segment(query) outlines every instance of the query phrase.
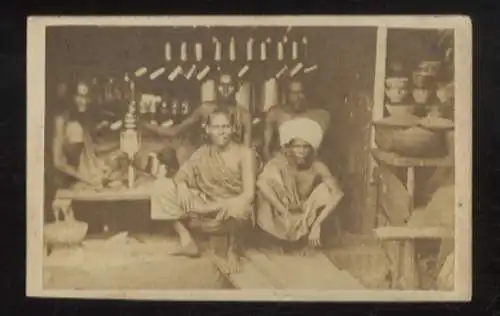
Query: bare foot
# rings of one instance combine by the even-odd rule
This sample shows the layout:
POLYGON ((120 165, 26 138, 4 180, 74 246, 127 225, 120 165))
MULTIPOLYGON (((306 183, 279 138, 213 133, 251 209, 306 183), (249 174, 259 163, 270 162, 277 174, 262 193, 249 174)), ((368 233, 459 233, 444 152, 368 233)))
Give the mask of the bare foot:
POLYGON ((240 272, 241 265, 240 264, 240 257, 237 253, 233 251, 229 251, 227 257, 228 257, 227 262, 228 260, 229 273, 236 273, 240 272))
POLYGON ((299 256, 305 257, 310 256, 314 253, 315 250, 312 248, 308 246, 307 246, 303 248, 299 251, 299 256))
POLYGON ((191 241, 186 244, 180 246, 176 249, 174 251, 170 252, 170 255, 175 256, 184 256, 188 257, 193 258, 199 257, 200 253, 198 248, 195 242, 191 241))
POLYGON ((240 260, 236 253, 229 252, 226 258, 223 258, 217 255, 213 254, 212 255, 212 259, 215 265, 218 267, 222 274, 226 274, 227 275, 237 273, 240 271, 240 260))

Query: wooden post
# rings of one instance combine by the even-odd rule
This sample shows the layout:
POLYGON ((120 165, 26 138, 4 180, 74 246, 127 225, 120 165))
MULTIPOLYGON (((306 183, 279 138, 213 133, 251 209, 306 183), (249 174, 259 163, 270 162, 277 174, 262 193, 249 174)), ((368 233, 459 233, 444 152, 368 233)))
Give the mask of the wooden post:
POLYGON ((415 253, 415 243, 414 239, 408 239, 401 241, 401 246, 400 261, 401 265, 400 276, 400 284, 403 290, 414 290, 418 288, 418 283, 415 253))
POLYGON ((407 170, 407 190, 409 194, 410 198, 410 214, 412 214, 413 213, 414 205, 415 182, 415 167, 408 167, 407 170))
MULTIPOLYGON (((386 74, 387 41, 387 27, 378 27, 377 31, 376 54, 374 84, 374 95, 372 113, 372 121, 378 120, 383 118, 384 110, 385 78, 386 74)), ((372 158, 369 169, 369 177, 370 181, 373 181, 373 170, 376 163, 372 158)), ((370 148, 376 148, 374 131, 372 127, 370 138, 370 148)))
MULTIPOLYGON (((374 85, 374 93, 372 113, 372 121, 378 120, 383 118, 384 110, 385 77, 386 69, 387 43, 387 27, 378 27, 377 34, 375 68, 374 85)), ((363 214, 362 227, 363 233, 369 233, 375 228, 377 220, 377 207, 375 202, 378 198, 372 195, 377 194, 377 189, 373 187, 378 184, 374 176, 374 170, 376 166, 376 163, 369 153, 368 167, 367 169, 368 173, 367 177, 368 181, 366 194, 371 195, 367 198, 366 209, 363 214)), ((373 126, 370 130, 370 148, 376 148, 373 126)))

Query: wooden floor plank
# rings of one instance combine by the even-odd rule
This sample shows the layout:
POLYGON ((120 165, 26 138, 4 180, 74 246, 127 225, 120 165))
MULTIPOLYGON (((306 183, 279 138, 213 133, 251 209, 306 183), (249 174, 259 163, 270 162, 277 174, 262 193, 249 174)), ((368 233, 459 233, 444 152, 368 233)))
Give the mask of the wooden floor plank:
POLYGON ((351 276, 348 272, 339 270, 325 255, 319 252, 309 256, 271 254, 267 254, 254 250, 248 250, 247 255, 250 261, 254 263, 256 268, 278 289, 302 289, 343 290, 362 289, 364 288, 357 279, 351 276))
POLYGON ((271 284, 273 284, 276 289, 287 289, 287 276, 282 275, 281 267, 272 262, 269 257, 265 254, 261 252, 254 250, 248 250, 245 254, 248 259, 253 262, 258 269, 268 278, 271 284))
POLYGON ((228 275, 226 276, 232 284, 239 289, 245 289, 264 290, 275 289, 274 285, 270 282, 268 278, 262 274, 262 273, 255 265, 252 261, 246 260, 242 263, 242 268, 240 272, 228 275))

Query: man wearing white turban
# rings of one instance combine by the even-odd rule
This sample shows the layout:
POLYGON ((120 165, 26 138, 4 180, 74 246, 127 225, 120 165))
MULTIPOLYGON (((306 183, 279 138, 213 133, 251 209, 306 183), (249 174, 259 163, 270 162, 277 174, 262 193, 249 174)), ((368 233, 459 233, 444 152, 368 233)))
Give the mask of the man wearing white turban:
POLYGON ((265 122, 263 155, 266 161, 269 161, 275 153, 275 150, 280 146, 275 146, 275 137, 279 132, 279 128, 283 123, 300 117, 313 119, 315 121, 322 127, 323 131, 327 130, 330 124, 330 113, 324 109, 309 107, 304 94, 304 88, 302 82, 293 79, 288 86, 287 104, 277 105, 271 108, 267 113, 265 122))
POLYGON ((306 118, 295 118, 282 124, 279 129, 282 151, 269 161, 258 178, 257 185, 258 189, 257 224, 261 229, 278 239, 294 243, 307 238, 309 246, 320 247, 320 235, 322 223, 333 211, 342 198, 343 193, 327 166, 316 157, 316 152, 321 144, 323 136, 323 131, 321 127, 316 121, 306 118))

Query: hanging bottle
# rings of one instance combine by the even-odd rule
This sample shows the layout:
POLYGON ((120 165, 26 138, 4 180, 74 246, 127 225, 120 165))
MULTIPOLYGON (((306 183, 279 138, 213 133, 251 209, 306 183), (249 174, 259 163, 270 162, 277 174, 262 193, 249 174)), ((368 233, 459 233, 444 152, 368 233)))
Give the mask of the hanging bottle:
POLYGON ((165 97, 160 104, 160 105, 155 118, 160 125, 167 122, 169 118, 168 101, 165 97))
POLYGON ((178 98, 178 96, 177 96, 172 99, 170 116, 174 124, 177 124, 181 122, 182 120, 181 114, 180 111, 180 101, 178 98))

